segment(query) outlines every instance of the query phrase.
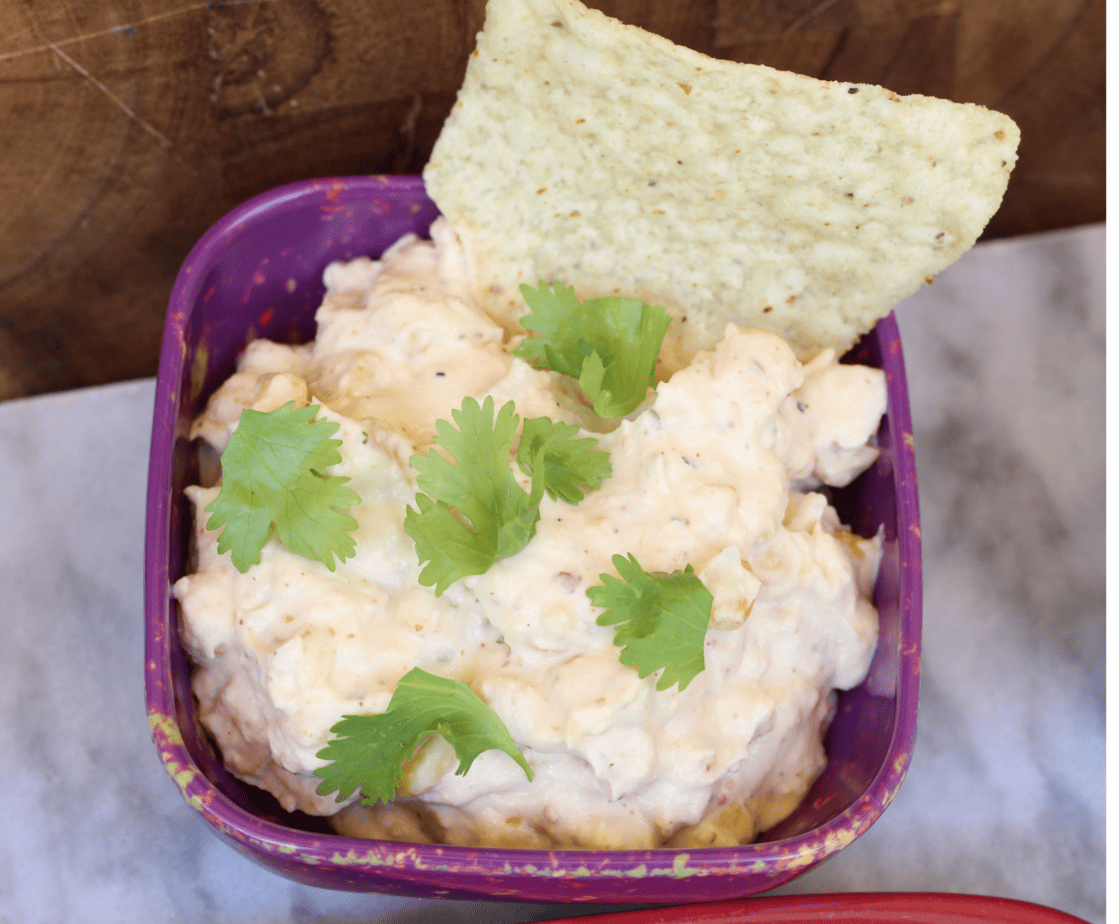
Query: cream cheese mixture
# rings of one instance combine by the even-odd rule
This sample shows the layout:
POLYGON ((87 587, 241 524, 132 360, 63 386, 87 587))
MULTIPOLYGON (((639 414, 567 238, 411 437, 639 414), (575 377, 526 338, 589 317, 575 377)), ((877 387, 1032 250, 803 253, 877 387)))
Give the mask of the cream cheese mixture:
MULTIPOLYGON (((475 307, 470 264, 451 227, 440 218, 429 242, 407 235, 380 259, 328 266, 316 341, 296 348, 255 341, 194 426, 194 435, 223 451, 245 407, 268 412, 291 400, 321 403, 320 416, 340 424, 342 462, 330 468, 360 494, 356 556, 330 570, 269 540, 259 562, 242 575, 217 548, 218 534, 197 526, 197 567, 176 583, 184 643, 197 665, 194 683, 201 718, 235 775, 273 793, 286 809, 330 816, 341 833, 399 840, 492 846, 619 848, 728 845, 749 841, 792 811, 826 763, 822 741, 837 689, 851 688, 866 675, 877 639, 877 615, 870 599, 880 555, 879 541, 858 538, 842 525, 819 486, 845 486, 878 456, 873 440, 887 403, 881 371, 837 363, 829 350, 803 365, 777 335, 729 326, 719 346, 672 373, 634 414, 612 430, 581 401, 569 379, 522 362, 502 328, 475 307), (522 551, 436 595, 417 581, 421 566, 402 522, 417 490, 411 454, 431 448, 437 419, 448 419, 466 395, 514 402, 522 419, 541 415, 579 425, 610 451, 613 474, 576 506, 544 497, 535 536, 522 551), (316 794, 320 752, 343 715, 382 712, 402 675, 416 667, 469 684, 502 719, 536 773, 533 782, 504 751, 485 751, 462 777, 452 747, 434 736, 408 766, 396 802, 371 808, 316 794), (616 644, 586 594, 618 553, 635 555, 646 570, 670 572, 691 564, 715 599, 702 672, 685 688, 656 691, 656 680, 620 663, 616 644)), ((219 487, 188 488, 200 525, 219 487)))

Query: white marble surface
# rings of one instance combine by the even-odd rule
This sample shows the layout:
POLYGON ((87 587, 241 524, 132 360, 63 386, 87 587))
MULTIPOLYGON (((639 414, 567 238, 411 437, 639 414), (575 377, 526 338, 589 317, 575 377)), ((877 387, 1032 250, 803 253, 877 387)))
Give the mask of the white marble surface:
MULTIPOLYGON (((925 595, 921 719, 911 770, 894 804, 868 833, 832 860, 778 891, 935 890, 1001 895, 1051 905, 1093 921, 1104 920, 1104 229, 1095 227, 980 246, 898 310, 910 375, 923 515, 925 595)), ((256 867, 214 838, 181 799, 161 768, 148 736, 143 698, 141 577, 146 466, 154 382, 144 381, 0 404, 0 750, 5 762, 0 798, 0 922, 230 922, 384 922, 537 921, 565 913, 559 906, 425 901, 328 892, 300 886, 256 867)))

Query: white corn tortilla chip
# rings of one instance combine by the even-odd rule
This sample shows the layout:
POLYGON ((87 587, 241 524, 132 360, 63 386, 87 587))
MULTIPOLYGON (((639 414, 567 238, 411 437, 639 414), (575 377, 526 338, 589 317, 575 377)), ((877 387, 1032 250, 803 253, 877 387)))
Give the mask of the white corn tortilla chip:
POLYGON ((803 360, 828 346, 842 353, 894 305, 971 247, 1000 203, 1015 159, 1019 133, 1011 119, 983 108, 918 96, 901 97, 880 87, 826 82, 765 67, 712 59, 568 0, 491 0, 466 79, 423 175, 430 194, 470 248, 490 311, 509 325, 526 312, 518 284, 559 281, 573 286, 581 298, 621 293, 665 306, 675 318, 668 343, 682 359, 718 340, 728 322, 771 330, 785 337, 803 360))

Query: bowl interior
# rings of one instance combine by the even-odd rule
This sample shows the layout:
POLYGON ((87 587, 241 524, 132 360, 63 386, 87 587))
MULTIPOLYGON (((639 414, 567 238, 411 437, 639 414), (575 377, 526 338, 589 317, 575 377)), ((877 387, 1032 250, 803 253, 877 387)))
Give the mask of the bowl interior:
MULTIPOLYGON (((160 747, 169 771, 187 762, 200 789, 188 798, 220 832, 240 831, 237 845, 251 854, 269 852, 257 840, 281 841, 307 834, 335 849, 350 842, 332 835, 324 820, 285 812, 271 796, 232 777, 198 726, 190 684, 191 667, 178 641, 177 615, 168 589, 185 569, 192 515, 181 489, 199 480, 199 453, 186 434, 211 392, 234 371, 237 357, 250 339, 262 337, 282 342, 305 342, 314 336, 314 314, 323 296, 322 271, 331 260, 379 255, 405 232, 425 234, 437 213, 417 177, 358 177, 315 181, 284 187, 244 204, 212 228, 189 255, 172 294, 158 378, 149 485, 146 584, 148 703, 153 724, 166 723, 181 740, 182 751, 160 747)), ((825 740, 830 763, 797 811, 751 846, 691 852, 715 862, 761 863, 768 878, 714 897, 743 895, 779 884, 839 848, 827 838, 840 830, 858 835, 877 818, 900 784, 914 739, 920 635, 920 555, 916 487, 904 370, 896 326, 890 316, 860 342, 846 359, 886 369, 891 403, 878 438, 882 449, 878 464, 833 498, 845 522, 865 536, 884 530, 884 558, 876 591, 881 627, 880 641, 866 682, 839 696, 836 715, 825 740), (803 863, 787 868, 773 859, 814 851, 803 863)), ((531 851, 492 850, 484 852, 495 865, 531 851)), ((359 889, 362 883, 319 882, 312 871, 306 881, 359 889)), ((607 893, 582 891, 586 900, 613 900, 607 893)), ((420 886, 404 889, 406 894, 429 894, 420 886)), ((383 875, 372 887, 385 892, 383 875)))

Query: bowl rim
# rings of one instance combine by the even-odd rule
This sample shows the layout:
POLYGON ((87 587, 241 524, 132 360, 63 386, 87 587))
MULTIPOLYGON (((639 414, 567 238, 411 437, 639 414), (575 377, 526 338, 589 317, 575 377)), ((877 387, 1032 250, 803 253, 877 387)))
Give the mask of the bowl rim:
MULTIPOLYGON (((921 568, 902 569, 899 591, 899 637, 911 641, 900 649, 893 732, 882 764, 864 792, 843 811, 815 829, 778 840, 728 847, 619 850, 491 848, 376 841, 300 830, 254 815, 236 804, 204 775, 185 744, 177 721, 171 674, 171 579, 169 573, 172 454, 167 448, 175 439, 186 345, 185 328, 206 273, 200 272, 246 224, 319 200, 331 201, 344 190, 370 194, 391 185, 397 189, 423 192, 422 177, 411 175, 374 175, 357 177, 327 177, 291 183, 259 194, 231 210, 207 230, 187 256, 171 290, 157 377, 147 492, 144 589, 145 607, 145 692, 150 731, 162 764, 188 804, 222 834, 245 847, 314 867, 337 865, 420 872, 434 870, 491 878, 496 868, 512 875, 568 876, 625 875, 624 870, 643 867, 648 875, 690 876, 746 873, 774 875, 807 869, 850 843, 868 829, 894 798, 908 768, 915 738, 921 640, 921 568), (688 865, 691 858, 702 859, 702 866, 688 865)), ((911 416, 907 399, 891 405, 891 435, 898 520, 910 526, 896 535, 901 561, 920 562, 920 528, 911 416)), ((908 395, 899 331, 892 314, 880 320, 877 331, 891 394, 908 395)))

